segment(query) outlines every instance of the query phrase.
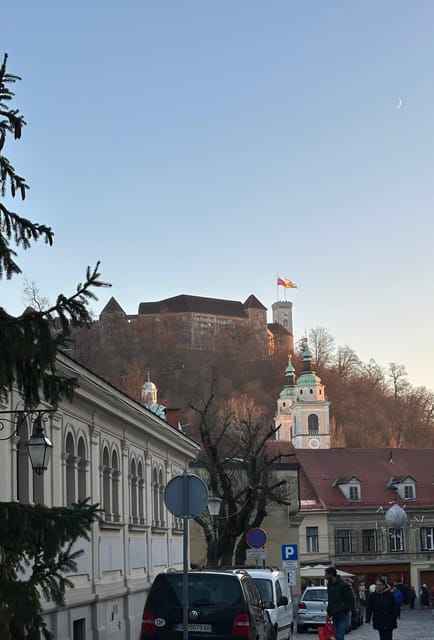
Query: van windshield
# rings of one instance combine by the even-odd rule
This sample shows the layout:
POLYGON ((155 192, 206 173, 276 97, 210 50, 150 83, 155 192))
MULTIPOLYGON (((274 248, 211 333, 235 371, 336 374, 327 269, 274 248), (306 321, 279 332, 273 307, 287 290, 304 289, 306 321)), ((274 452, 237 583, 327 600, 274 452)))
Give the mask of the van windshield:
POLYGON ((254 578, 254 581, 260 593, 263 602, 274 602, 273 591, 273 586, 272 581, 268 579, 254 578))

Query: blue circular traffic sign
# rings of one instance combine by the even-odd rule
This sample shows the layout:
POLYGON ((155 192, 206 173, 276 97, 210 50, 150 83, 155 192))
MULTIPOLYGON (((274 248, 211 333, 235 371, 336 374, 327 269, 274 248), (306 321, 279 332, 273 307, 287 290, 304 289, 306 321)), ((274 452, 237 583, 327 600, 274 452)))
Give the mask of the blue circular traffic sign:
POLYGON ((261 528, 256 527, 249 530, 246 535, 246 541, 250 548, 259 549, 264 547, 266 543, 267 539, 267 535, 265 531, 261 528))

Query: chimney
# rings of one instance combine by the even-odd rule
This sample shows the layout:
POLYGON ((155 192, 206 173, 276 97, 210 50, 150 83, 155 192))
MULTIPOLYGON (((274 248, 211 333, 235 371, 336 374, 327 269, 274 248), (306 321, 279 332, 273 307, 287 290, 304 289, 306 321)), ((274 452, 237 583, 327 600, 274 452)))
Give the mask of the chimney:
POLYGON ((180 427, 180 423, 179 419, 180 413, 180 409, 178 408, 166 408, 165 410, 166 422, 171 425, 171 426, 177 430, 181 430, 180 427))

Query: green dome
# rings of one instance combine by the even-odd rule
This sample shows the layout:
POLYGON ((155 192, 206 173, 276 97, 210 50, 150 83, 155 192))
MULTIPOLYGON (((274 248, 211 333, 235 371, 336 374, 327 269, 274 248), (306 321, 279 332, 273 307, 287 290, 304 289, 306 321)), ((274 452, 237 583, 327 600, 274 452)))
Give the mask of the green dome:
POLYGON ((285 370, 285 376, 290 376, 295 374, 295 370, 294 367, 292 363, 291 357, 290 355, 288 365, 285 370))
POLYGON ((284 387, 280 393, 280 396, 278 396, 282 399, 287 398, 294 398, 295 396, 295 390, 293 386, 286 386, 288 387, 284 387))
POLYGON ((305 386, 312 385, 321 384, 321 379, 313 372, 304 372, 297 380, 297 386, 305 386))
POLYGON ((148 381, 143 384, 143 390, 146 391, 153 391, 157 389, 156 385, 152 382, 148 380, 148 381))

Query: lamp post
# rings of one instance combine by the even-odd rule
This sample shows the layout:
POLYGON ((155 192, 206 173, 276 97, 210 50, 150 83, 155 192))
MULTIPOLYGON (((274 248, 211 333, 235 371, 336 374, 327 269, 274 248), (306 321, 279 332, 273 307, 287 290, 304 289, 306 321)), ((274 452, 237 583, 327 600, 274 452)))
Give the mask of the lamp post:
POLYGON ((51 456, 53 446, 51 442, 45 434, 42 422, 42 417, 38 414, 33 426, 33 432, 27 444, 29 454, 33 470, 36 474, 41 475, 47 469, 51 456))
POLYGON ((216 567, 218 563, 217 549, 217 545, 218 525, 217 520, 220 510, 222 499, 216 496, 210 495, 208 501, 208 508, 210 516, 212 521, 213 529, 213 552, 212 556, 213 562, 213 566, 216 567))
POLYGON ((33 431, 31 436, 26 444, 33 469, 36 474, 40 475, 47 469, 51 456, 53 445, 45 433, 43 423, 47 421, 47 414, 56 412, 56 409, 45 409, 41 410, 29 409, 31 410, 0 411, 0 432, 5 429, 5 424, 15 427, 9 435, 4 437, 0 437, 0 441, 4 441, 10 439, 17 434, 19 428, 22 422, 29 417, 33 423, 33 431), (4 417, 6 415, 12 416, 10 418, 4 417))

